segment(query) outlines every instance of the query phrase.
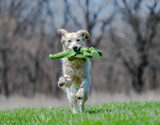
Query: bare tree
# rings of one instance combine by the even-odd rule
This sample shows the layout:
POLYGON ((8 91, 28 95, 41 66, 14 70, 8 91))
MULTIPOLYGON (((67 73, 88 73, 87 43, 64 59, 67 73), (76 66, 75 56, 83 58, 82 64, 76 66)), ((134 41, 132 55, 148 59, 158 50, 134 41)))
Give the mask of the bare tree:
MULTIPOLYGON (((35 26, 39 20, 40 19, 41 9, 42 2, 40 0, 35 6, 31 6, 30 2, 29 1, 13 0, 11 1, 1 1, 0 4, 0 9, 1 11, 0 16, 1 28, 0 32, 1 32, 0 38, 1 36, 0 48, 0 52, 3 65, 2 72, 1 71, 2 77, 2 83, 3 83, 2 87, 6 96, 8 97, 9 95, 9 91, 8 84, 9 86, 8 79, 9 81, 8 74, 11 70, 11 66, 13 62, 14 63, 18 57, 17 57, 12 54, 17 52, 15 51, 18 51, 17 47, 15 47, 15 43, 19 42, 20 38, 24 40, 29 38, 31 34, 30 35, 30 31, 34 31, 31 33, 35 32, 35 26), (21 14, 26 11, 25 15, 21 14), (28 10, 29 6, 31 8, 28 10), (32 19, 35 18, 34 20, 32 19)), ((39 66, 38 62, 39 61, 35 60, 35 67, 38 68, 39 66)), ((34 80, 35 82, 35 78, 31 77, 30 73, 28 73, 30 80, 34 80)), ((18 68, 19 66, 20 65, 15 63, 18 68)), ((29 71, 29 70, 30 69, 26 70, 29 71)))
POLYGON ((143 78, 146 68, 149 67, 150 64, 152 60, 151 59, 151 51, 157 48, 154 46, 155 42, 159 42, 156 40, 155 40, 158 36, 159 35, 158 30, 158 26, 160 23, 160 10, 156 11, 157 6, 158 2, 159 1, 155 0, 153 5, 151 6, 148 5, 149 13, 146 19, 141 17, 140 13, 141 7, 142 2, 146 2, 142 0, 137 0, 133 2, 130 2, 130 3, 125 0, 123 0, 120 2, 124 5, 123 6, 117 1, 114 2, 116 8, 120 11, 123 18, 130 26, 135 36, 135 38, 133 42, 135 42, 135 48, 137 52, 138 58, 138 62, 133 61, 134 59, 132 56, 128 57, 127 56, 127 55, 122 52, 123 49, 127 49, 122 45, 119 37, 117 37, 115 33, 111 31, 111 39, 114 43, 116 47, 116 49, 120 59, 121 59, 124 66, 128 71, 129 72, 132 79, 132 84, 136 91, 141 92, 145 83, 144 79, 143 78))
MULTIPOLYGON (((54 32, 53 36, 54 40, 54 51, 52 51, 52 53, 56 53, 57 52, 62 51, 62 46, 60 40, 61 36, 59 35, 57 35, 57 29, 58 31, 55 21, 54 13, 53 9, 51 9, 50 5, 51 1, 47 0, 44 0, 46 4, 47 8, 47 13, 50 18, 51 22, 52 31, 54 32)), ((57 82, 61 74, 61 67, 57 65, 60 65, 61 64, 61 60, 54 60, 53 64, 54 74, 54 80, 52 81, 53 85, 52 88, 54 89, 52 89, 54 97, 58 98, 60 95, 60 91, 63 91, 58 87, 57 82)), ((63 20, 64 18, 64 23, 63 23, 61 28, 65 28, 66 25, 65 25, 68 21, 66 15, 65 16, 66 12, 67 11, 64 11, 63 20)))
POLYGON ((101 6, 100 4, 97 11, 90 10, 89 7, 90 9, 90 2, 91 2, 90 0, 86 0, 84 1, 85 3, 86 4, 82 5, 82 1, 78 0, 77 1, 77 3, 81 10, 81 13, 79 13, 82 17, 83 19, 84 17, 84 22, 78 22, 78 20, 73 14, 71 11, 71 7, 67 0, 64 0, 64 4, 65 2, 66 9, 68 13, 67 13, 68 15, 74 23, 78 28, 82 28, 85 23, 85 26, 84 26, 86 30, 90 33, 91 38, 86 42, 87 46, 97 47, 101 41, 104 33, 105 33, 105 30, 106 26, 110 25, 110 23, 111 23, 113 19, 115 14, 114 12, 108 17, 103 19, 99 19, 99 15, 101 14, 105 14, 105 12, 101 11, 106 8, 107 8, 107 6, 108 2, 104 1, 99 1, 99 3, 103 3, 101 6), (100 29, 100 33, 101 32, 99 36, 95 38, 93 34, 93 31, 95 27, 98 23, 101 23, 100 29))

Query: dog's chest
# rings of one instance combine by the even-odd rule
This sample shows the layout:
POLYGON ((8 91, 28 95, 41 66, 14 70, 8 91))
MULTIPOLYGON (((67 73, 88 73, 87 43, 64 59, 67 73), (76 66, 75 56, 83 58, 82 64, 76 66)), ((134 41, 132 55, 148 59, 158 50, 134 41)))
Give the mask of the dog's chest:
POLYGON ((66 60, 65 61, 63 65, 64 65, 63 69, 64 67, 64 73, 69 75, 73 77, 74 79, 74 77, 78 78, 76 77, 82 78, 86 77, 86 63, 83 63, 77 59, 75 60, 71 62, 70 62, 66 60))

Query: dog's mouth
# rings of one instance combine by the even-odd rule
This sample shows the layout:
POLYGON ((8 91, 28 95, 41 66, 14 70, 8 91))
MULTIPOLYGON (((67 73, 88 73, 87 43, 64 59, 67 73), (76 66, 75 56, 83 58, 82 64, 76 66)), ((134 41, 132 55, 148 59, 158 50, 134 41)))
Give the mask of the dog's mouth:
MULTIPOLYGON (((73 52, 78 52, 80 50, 81 46, 76 46, 76 48, 72 47, 71 49, 75 51, 73 52)), ((79 57, 73 57, 73 59, 79 59, 79 57)), ((69 47, 68 49, 70 49, 69 47)))
POLYGON ((79 51, 81 47, 76 48, 78 49, 72 49, 76 52, 79 51))
MULTIPOLYGON (((74 49, 72 49, 76 52, 81 49, 79 48, 75 50, 74 49)), ((78 57, 74 57, 73 59, 78 59, 78 57)))
POLYGON ((75 46, 75 44, 72 48, 75 52, 79 50, 80 50, 81 46, 75 46))

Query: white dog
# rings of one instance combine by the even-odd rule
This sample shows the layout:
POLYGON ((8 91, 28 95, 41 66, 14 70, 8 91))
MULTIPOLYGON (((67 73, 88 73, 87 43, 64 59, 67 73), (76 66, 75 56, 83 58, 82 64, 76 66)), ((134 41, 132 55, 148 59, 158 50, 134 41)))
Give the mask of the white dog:
MULTIPOLYGON (((88 58, 85 59, 87 59, 86 63, 81 62, 78 58, 76 58, 72 61, 68 61, 67 57, 62 59, 63 71, 63 76, 59 78, 58 85, 58 86, 63 88, 67 93, 67 97, 69 101, 71 104, 71 108, 73 113, 78 113, 77 100, 80 100, 80 112, 84 112, 85 110, 85 102, 87 101, 89 92, 89 88, 91 84, 91 79, 90 75, 91 69, 91 64, 88 58)), ((89 33, 85 30, 80 30, 76 32, 70 33, 63 29, 60 29, 56 32, 61 33, 62 33, 62 36, 61 41, 63 45, 63 49, 64 51, 68 49, 68 48, 71 49, 76 50, 85 45, 84 42, 90 38, 90 37, 89 33)))

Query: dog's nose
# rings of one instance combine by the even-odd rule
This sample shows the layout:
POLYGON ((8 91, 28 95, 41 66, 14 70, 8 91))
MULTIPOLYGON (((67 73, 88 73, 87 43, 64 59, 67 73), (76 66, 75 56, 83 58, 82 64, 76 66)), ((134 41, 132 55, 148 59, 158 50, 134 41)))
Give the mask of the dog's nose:
POLYGON ((73 48, 73 50, 77 50, 77 46, 74 45, 73 48))

